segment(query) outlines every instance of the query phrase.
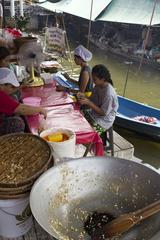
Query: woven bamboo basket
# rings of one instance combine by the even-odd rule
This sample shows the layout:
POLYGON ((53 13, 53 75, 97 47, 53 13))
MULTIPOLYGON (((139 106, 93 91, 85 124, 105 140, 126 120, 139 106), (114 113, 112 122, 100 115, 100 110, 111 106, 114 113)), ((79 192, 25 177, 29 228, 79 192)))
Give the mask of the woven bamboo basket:
POLYGON ((26 184, 22 186, 18 187, 0 187, 0 194, 4 194, 2 195, 7 194, 5 195, 9 194, 12 194, 17 193, 15 194, 20 194, 31 189, 32 185, 31 183, 27 184, 26 184))
POLYGON ((29 197, 30 191, 25 192, 20 194, 14 194, 4 195, 0 193, 0 200, 4 200, 15 199, 26 198, 28 195, 29 197))
MULTIPOLYGON (((3 196, 4 198, 4 195, 9 196, 7 195, 12 195, 23 194, 25 192, 30 191, 30 189, 31 189, 34 182, 35 181, 31 181, 30 183, 22 185, 23 186, 13 187, 7 186, 9 187, 0 186, 0 199, 2 194, 3 196)), ((51 161, 47 167, 46 165, 46 170, 51 167, 53 166, 53 161, 51 161)))
POLYGON ((45 171, 51 166, 53 166, 53 162, 52 151, 50 145, 44 140, 38 136, 30 134, 24 133, 20 134, 11 134, 5 135, 0 137, 0 194, 3 193, 2 195, 19 194, 21 194, 29 190, 36 179, 39 175, 45 171))
POLYGON ((20 38, 15 38, 14 41, 15 46, 18 52, 19 49, 23 44, 33 42, 37 42, 38 39, 35 37, 18 37, 20 38))

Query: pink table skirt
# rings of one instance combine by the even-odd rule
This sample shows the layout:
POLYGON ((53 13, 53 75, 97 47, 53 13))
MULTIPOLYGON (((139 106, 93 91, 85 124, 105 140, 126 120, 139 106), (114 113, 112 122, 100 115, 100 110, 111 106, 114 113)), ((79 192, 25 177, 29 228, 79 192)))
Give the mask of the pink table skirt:
POLYGON ((22 95, 22 99, 26 97, 39 97, 42 99, 40 105, 45 107, 48 106, 56 106, 60 105, 69 104, 73 103, 73 101, 69 95, 65 92, 57 92, 54 84, 49 84, 47 85, 46 85, 38 87, 27 87, 22 89, 21 91, 22 95))
POLYGON ((46 107, 47 111, 48 111, 47 118, 45 121, 43 117, 42 117, 38 115, 37 116, 33 116, 27 117, 27 120, 30 131, 34 134, 38 134, 39 130, 53 127, 56 128, 66 128, 70 129, 76 133, 76 140, 77 144, 84 144, 92 142, 95 146, 95 155, 99 156, 103 156, 104 154, 103 145, 102 141, 97 132, 96 133, 84 117, 80 112, 79 110, 75 110, 73 106, 71 104, 69 105, 58 106, 50 107, 46 107))

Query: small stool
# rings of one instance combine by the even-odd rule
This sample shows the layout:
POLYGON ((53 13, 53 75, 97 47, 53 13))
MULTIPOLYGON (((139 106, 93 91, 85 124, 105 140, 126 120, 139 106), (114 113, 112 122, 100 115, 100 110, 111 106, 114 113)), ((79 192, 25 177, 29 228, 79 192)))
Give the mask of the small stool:
POLYGON ((111 156, 114 156, 114 149, 113 134, 113 126, 111 127, 107 130, 106 131, 103 137, 102 138, 103 143, 105 150, 108 150, 106 151, 110 150, 111 152, 111 156))

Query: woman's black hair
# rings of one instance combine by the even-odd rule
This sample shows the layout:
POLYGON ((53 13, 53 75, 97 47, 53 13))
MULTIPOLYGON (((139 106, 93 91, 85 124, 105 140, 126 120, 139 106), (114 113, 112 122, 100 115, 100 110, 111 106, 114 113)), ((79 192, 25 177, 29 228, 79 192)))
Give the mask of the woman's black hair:
POLYGON ((109 82, 113 87, 113 82, 111 78, 110 72, 109 71, 104 65, 100 64, 96 65, 92 68, 92 74, 96 75, 99 79, 103 79, 104 81, 109 82))
POLYGON ((74 56, 79 59, 80 59, 84 62, 85 62, 81 57, 75 54, 74 56))
POLYGON ((8 56, 10 55, 10 54, 9 50, 5 47, 4 46, 0 46, 0 60, 2 60, 8 56))

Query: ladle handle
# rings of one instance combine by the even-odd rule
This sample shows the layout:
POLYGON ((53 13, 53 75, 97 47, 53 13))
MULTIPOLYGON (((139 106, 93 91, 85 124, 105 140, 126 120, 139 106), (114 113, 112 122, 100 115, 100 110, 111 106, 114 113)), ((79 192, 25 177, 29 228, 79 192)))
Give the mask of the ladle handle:
POLYGON ((154 214, 160 211, 160 200, 157 201, 141 209, 136 211, 134 214, 134 215, 136 218, 140 218, 140 220, 141 220, 145 219, 154 214))
POLYGON ((91 237, 92 240, 101 240, 103 236, 107 238, 116 236, 121 234, 127 231, 135 225, 141 221, 147 218, 160 211, 160 200, 157 201, 141 209, 137 210, 137 211, 122 215, 110 222, 103 226, 103 228, 99 229, 96 230, 91 237))

